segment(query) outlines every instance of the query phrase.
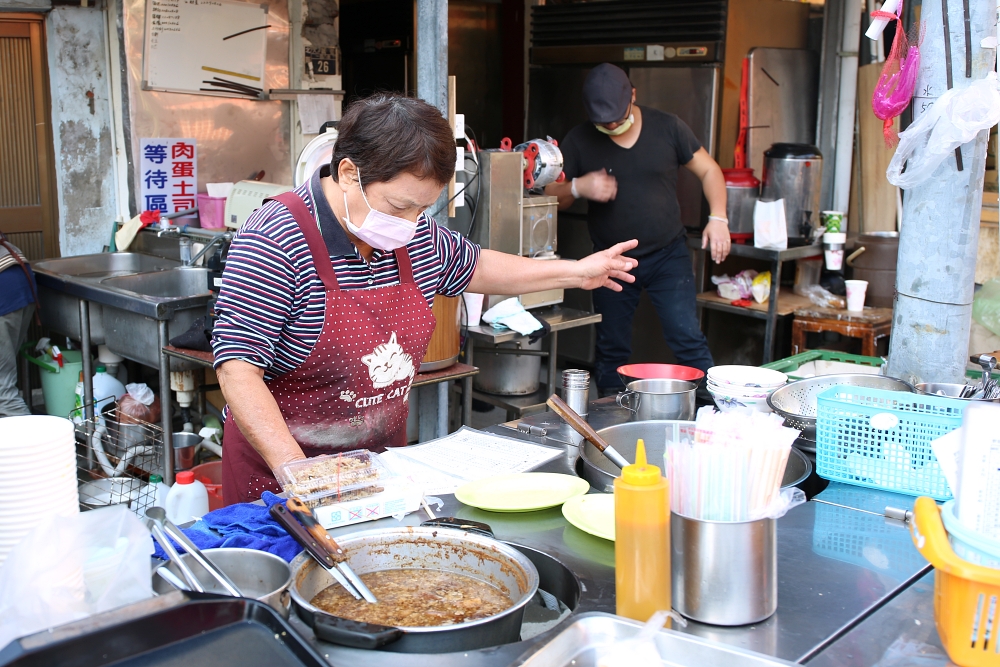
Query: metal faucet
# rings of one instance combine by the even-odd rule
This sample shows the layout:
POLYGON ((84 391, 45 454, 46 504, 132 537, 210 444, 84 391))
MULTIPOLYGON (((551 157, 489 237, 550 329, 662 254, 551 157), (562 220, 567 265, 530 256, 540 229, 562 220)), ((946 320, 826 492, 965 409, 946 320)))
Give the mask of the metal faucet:
POLYGON ((183 263, 184 266, 192 266, 208 252, 212 248, 217 244, 221 245, 224 241, 226 243, 231 242, 233 236, 233 232, 225 232, 225 233, 217 235, 206 244, 192 257, 183 263))

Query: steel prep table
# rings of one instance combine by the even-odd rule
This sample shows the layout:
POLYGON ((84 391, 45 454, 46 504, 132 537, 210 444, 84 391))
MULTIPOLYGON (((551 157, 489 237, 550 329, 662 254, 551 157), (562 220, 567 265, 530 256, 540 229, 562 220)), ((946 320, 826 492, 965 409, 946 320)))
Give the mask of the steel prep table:
MULTIPOLYGON (((913 497, 833 483, 816 498, 836 505, 809 502, 794 509, 778 521, 779 599, 777 614, 759 625, 727 628, 690 622, 684 632, 791 661, 824 666, 875 665, 898 637, 924 646, 924 659, 937 655, 941 660, 921 665, 947 665, 934 625, 931 567, 914 548, 906 524, 860 511, 883 512, 886 506, 912 509, 913 497)), ((581 531, 566 522, 559 508, 527 513, 494 513, 467 507, 447 494, 438 516, 453 516, 488 523, 499 539, 538 550, 558 560, 575 574, 582 588, 578 605, 558 626, 530 640, 484 650, 445 654, 408 654, 350 649, 315 641, 311 631, 292 614, 295 627, 306 635, 334 665, 433 667, 496 667, 520 664, 568 625, 577 614, 593 611, 614 612, 614 544, 581 531)), ((533 436, 499 425, 486 430, 561 449, 564 454, 537 470, 574 474, 578 447, 566 443, 575 437, 554 413, 540 413, 520 420, 547 431, 546 436, 533 436)), ((627 420, 627 413, 607 398, 591 403, 589 421, 597 429, 627 420)), ((399 524, 392 518, 330 531, 335 537, 358 530, 399 524)), ((428 518, 421 510, 404 518, 403 525, 416 525, 428 518)))

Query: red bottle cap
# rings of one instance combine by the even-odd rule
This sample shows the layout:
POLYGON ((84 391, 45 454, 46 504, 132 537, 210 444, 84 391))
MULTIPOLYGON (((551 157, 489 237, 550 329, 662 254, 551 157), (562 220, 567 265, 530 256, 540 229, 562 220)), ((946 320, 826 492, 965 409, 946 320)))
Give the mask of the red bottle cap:
POLYGON ((188 484, 192 484, 194 480, 194 473, 191 471, 183 471, 178 473, 175 478, 176 483, 184 485, 188 484))

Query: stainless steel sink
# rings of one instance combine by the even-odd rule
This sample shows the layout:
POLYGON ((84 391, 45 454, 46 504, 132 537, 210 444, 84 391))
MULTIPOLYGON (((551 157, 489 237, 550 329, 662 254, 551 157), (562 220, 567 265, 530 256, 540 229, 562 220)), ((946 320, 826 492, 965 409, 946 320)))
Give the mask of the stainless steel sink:
POLYGON ((125 275, 155 271, 179 266, 179 262, 141 253, 123 252, 121 253, 104 253, 45 260, 33 263, 33 269, 64 276, 72 276, 79 279, 102 280, 112 276, 125 275))
POLYGON ((167 270, 106 278, 100 282, 106 286, 115 288, 147 297, 168 299, 201 295, 208 295, 208 270, 200 267, 180 267, 167 270))
MULTIPOLYGON (((139 253, 107 253, 40 261, 34 264, 42 303, 43 322, 53 330, 80 341, 80 301, 89 301, 91 338, 93 344, 107 344, 112 351, 147 366, 160 367, 161 322, 166 322, 166 340, 185 332, 197 318, 203 315, 210 296, 207 269, 199 267, 183 267, 176 261, 139 253)), ((173 359, 170 368, 175 371, 193 367, 188 363, 173 359)))

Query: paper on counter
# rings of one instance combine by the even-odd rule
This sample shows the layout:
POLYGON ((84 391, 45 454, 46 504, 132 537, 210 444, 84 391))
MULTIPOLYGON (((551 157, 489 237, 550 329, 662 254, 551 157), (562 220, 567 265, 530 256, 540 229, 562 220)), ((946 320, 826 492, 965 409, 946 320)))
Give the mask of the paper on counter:
POLYGON ((414 482, 424 487, 425 493, 452 493, 460 486, 468 482, 495 476, 529 471, 559 456, 563 450, 537 445, 532 443, 478 431, 464 426, 453 434, 424 444, 391 450, 388 466, 398 465, 397 474, 405 474, 414 482))
POLYGON ((993 539, 1000 539, 1000 435, 995 427, 1000 414, 1000 405, 983 402, 973 402, 965 410, 962 429, 964 434, 962 441, 960 460, 959 484, 956 495, 957 503, 957 518, 965 527, 993 539))
POLYGON ((960 427, 932 441, 931 447, 953 496, 957 498, 958 494, 959 457, 964 435, 963 429, 960 427))

